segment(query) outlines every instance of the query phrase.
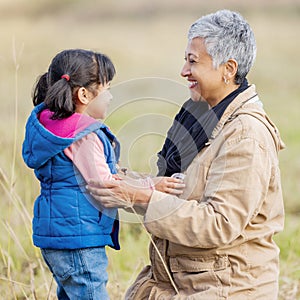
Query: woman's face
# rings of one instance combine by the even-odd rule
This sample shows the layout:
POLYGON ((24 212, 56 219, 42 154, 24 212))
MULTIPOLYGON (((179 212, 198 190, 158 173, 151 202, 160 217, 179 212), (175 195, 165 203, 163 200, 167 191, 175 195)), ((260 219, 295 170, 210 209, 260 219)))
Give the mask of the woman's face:
POLYGON ((213 66, 212 58, 207 52, 202 38, 194 38, 188 42, 185 55, 185 59, 186 61, 182 69, 181 74, 184 78, 185 76, 189 82, 189 86, 191 97, 194 101, 201 101, 205 100, 212 107, 219 103, 226 95, 224 89, 224 82, 223 78, 224 66, 222 65, 215 69, 213 66))
POLYGON ((112 96, 109 90, 110 88, 110 82, 99 86, 98 92, 96 96, 91 99, 87 107, 85 112, 90 116, 96 119, 105 119, 107 115, 110 102, 112 98, 112 96))

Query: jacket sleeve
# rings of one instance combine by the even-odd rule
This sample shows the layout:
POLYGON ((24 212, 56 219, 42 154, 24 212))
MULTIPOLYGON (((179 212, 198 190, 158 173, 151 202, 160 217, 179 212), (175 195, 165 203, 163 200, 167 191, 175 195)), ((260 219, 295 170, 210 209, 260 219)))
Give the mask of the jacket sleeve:
POLYGON ((242 234, 249 221, 258 213, 267 192, 271 173, 271 161, 267 150, 260 145, 255 138, 244 138, 224 143, 217 157, 213 160, 207 176, 207 181, 202 199, 186 200, 159 192, 154 191, 144 218, 145 224, 149 232, 160 238, 189 247, 212 248, 228 244, 242 234))

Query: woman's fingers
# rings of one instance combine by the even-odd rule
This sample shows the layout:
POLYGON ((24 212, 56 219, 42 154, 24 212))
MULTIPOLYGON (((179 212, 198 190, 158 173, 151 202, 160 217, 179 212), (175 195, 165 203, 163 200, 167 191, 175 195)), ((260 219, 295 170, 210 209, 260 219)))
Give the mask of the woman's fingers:
POLYGON ((118 186, 120 182, 119 180, 107 180, 101 181, 93 179, 90 179, 88 182, 88 187, 90 187, 105 188, 103 187, 110 188, 116 186, 118 186))
POLYGON ((94 196, 100 196, 98 197, 105 196, 112 196, 113 194, 112 190, 110 188, 106 188, 102 186, 87 185, 87 190, 94 196))
POLYGON ((107 208, 111 208, 118 207, 118 208, 127 207, 131 205, 131 203, 122 199, 122 198, 118 197, 118 186, 116 190, 116 185, 112 185, 114 186, 109 188, 104 186, 104 184, 97 182, 93 182, 92 185, 88 185, 87 188, 91 195, 95 200, 100 202, 103 206, 107 208), (115 190, 112 189, 115 188, 115 190))
POLYGON ((88 186, 86 187, 90 188, 91 186, 96 187, 101 187, 102 185, 102 181, 91 179, 88 181, 88 186))
POLYGON ((132 204, 131 203, 123 200, 114 198, 115 197, 107 196, 102 196, 101 199, 101 204, 107 208, 121 208, 128 207, 132 204))
POLYGON ((128 198, 128 190, 129 186, 127 186, 124 182, 120 181, 97 181, 92 179, 88 183, 87 189, 95 200, 99 201, 102 205, 108 208, 117 207, 121 208, 123 207, 127 207, 131 206, 130 196, 128 198))

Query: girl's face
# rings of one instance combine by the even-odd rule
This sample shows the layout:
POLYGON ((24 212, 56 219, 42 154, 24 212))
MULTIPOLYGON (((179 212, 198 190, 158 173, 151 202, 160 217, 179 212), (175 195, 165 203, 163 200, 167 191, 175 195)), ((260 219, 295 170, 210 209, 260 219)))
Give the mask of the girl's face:
POLYGON ((102 83, 99 87, 98 92, 96 96, 91 98, 87 107, 85 111, 88 115, 96 119, 105 119, 107 115, 110 102, 112 98, 112 96, 109 90, 110 88, 110 82, 103 84, 102 86, 102 83))
POLYGON ((224 66, 220 66, 216 69, 214 68, 211 56, 207 53, 206 48, 204 42, 202 38, 194 38, 188 42, 185 55, 185 59, 186 61, 183 67, 181 72, 181 76, 186 77, 189 82, 189 86, 191 97, 194 101, 201 101, 206 100, 211 107, 216 105, 220 101, 224 98, 224 91, 223 70, 224 66))

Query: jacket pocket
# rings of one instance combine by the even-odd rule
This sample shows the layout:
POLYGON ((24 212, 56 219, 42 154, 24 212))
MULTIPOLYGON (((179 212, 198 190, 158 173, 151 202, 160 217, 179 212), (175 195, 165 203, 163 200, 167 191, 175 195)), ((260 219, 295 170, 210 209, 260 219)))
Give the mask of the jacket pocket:
POLYGON ((179 289, 185 291, 187 295, 192 295, 200 299, 227 299, 230 286, 230 278, 231 270, 229 261, 227 255, 213 255, 215 256, 193 257, 179 256, 170 258, 170 268, 173 274, 174 281, 179 289))
POLYGON ((40 195, 36 200, 34 203, 34 210, 33 208, 34 215, 32 225, 33 223, 33 234, 36 236, 49 236, 49 232, 50 210, 49 200, 43 195, 40 195))
POLYGON ((42 254, 44 259, 52 273, 60 280, 63 281, 69 278, 75 271, 75 264, 74 251, 65 250, 43 249, 42 250, 42 254))
POLYGON ((98 223, 101 229, 101 232, 104 234, 110 234, 112 231, 113 226, 115 219, 117 216, 117 210, 115 209, 104 209, 101 211, 99 211, 98 219, 98 223))
POLYGON ((182 271, 191 272, 200 272, 212 270, 218 271, 219 270, 225 269, 229 264, 227 255, 221 255, 223 256, 215 255, 217 256, 205 257, 189 257, 183 256, 171 257, 170 260, 170 265, 172 272, 178 272, 182 271))

